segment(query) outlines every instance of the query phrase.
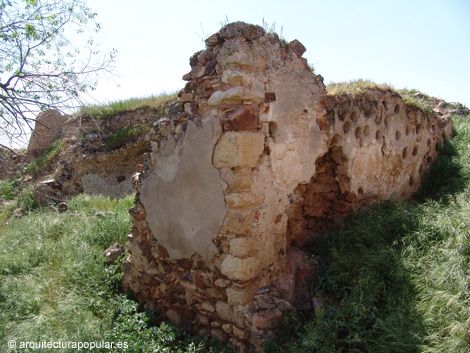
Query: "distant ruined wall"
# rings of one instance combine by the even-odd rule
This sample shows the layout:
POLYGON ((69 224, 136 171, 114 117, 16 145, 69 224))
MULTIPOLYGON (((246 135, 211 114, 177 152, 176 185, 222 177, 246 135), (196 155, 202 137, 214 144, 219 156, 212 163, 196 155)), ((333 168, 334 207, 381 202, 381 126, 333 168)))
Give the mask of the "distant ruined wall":
POLYGON ((436 146, 451 129, 435 116, 407 106, 399 95, 391 91, 375 90, 355 98, 345 95, 327 96, 322 77, 313 73, 302 56, 306 48, 297 40, 284 45, 275 34, 267 33, 260 27, 238 22, 226 26, 206 40, 206 48, 190 58, 191 72, 183 77, 188 83, 179 95, 180 107, 171 111, 169 125, 160 138, 154 140, 151 151, 146 154, 143 173, 134 177, 134 185, 137 191, 136 204, 130 211, 133 219, 133 228, 127 245, 130 255, 124 265, 124 286, 145 302, 148 309, 157 310, 178 324, 190 326, 195 333, 208 332, 220 339, 230 339, 240 352, 258 349, 264 340, 272 338, 284 310, 294 307, 307 308, 311 305, 305 281, 315 266, 315 260, 301 250, 322 226, 348 214, 360 203, 411 195, 419 186, 422 174, 436 156, 436 146))
POLYGON ((82 192, 93 194, 100 194, 108 196, 118 196, 134 192, 132 184, 132 178, 135 172, 141 171, 145 153, 148 149, 148 142, 155 138, 155 130, 150 128, 133 141, 116 145, 109 145, 107 137, 129 127, 153 126, 156 121, 163 118, 156 112, 149 108, 144 108, 137 111, 123 112, 108 118, 95 118, 85 114, 69 118, 64 125, 66 130, 63 141, 63 148, 56 168, 54 172, 54 178, 60 186, 62 196, 66 197, 82 192))
POLYGON ((27 155, 34 158, 42 152, 53 143, 60 138, 63 133, 63 129, 64 123, 67 117, 63 115, 58 111, 53 110, 48 110, 39 113, 35 120, 35 126, 30 138, 27 150, 27 155))

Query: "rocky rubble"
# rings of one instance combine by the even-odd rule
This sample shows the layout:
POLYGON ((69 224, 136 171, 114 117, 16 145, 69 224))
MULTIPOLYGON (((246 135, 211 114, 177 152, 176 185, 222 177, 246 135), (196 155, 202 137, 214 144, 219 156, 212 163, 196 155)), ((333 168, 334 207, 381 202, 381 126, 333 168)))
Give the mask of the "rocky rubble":
POLYGON ((142 173, 134 175, 133 184, 137 191, 136 204, 130 211, 134 224, 127 245, 130 255, 124 264, 125 272, 123 285, 151 310, 157 309, 165 316, 179 324, 188 326, 196 333, 208 332, 220 339, 229 339, 239 351, 258 350, 264 340, 272 338, 283 312, 294 307, 309 309, 314 303, 308 294, 307 279, 315 270, 316 260, 302 250, 323 226, 347 215, 363 202, 371 202, 396 196, 407 197, 417 190, 422 174, 436 156, 436 145, 451 136, 452 126, 450 120, 409 105, 394 91, 377 90, 355 97, 327 95, 322 77, 314 74, 302 56, 306 49, 298 40, 285 44, 273 33, 267 33, 260 27, 238 22, 226 26, 206 40, 206 48, 190 57, 191 71, 183 77, 188 82, 179 95, 179 105, 174 105, 161 138, 154 139, 143 164, 142 173))

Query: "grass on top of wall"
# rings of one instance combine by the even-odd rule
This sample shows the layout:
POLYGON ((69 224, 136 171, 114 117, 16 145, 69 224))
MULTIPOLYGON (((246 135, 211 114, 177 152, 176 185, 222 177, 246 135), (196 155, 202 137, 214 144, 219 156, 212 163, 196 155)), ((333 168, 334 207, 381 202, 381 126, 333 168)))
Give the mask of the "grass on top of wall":
POLYGON ((427 113, 432 113, 433 107, 431 103, 432 101, 436 101, 438 99, 429 96, 415 89, 396 89, 390 84, 379 84, 369 80, 359 79, 357 80, 353 80, 346 82, 332 83, 328 84, 326 88, 329 95, 351 94, 352 96, 363 95, 367 95, 372 90, 390 91, 398 94, 402 97, 406 104, 412 107, 420 109, 427 113))
POLYGON ((162 114, 166 103, 177 98, 177 93, 163 93, 158 95, 153 95, 146 97, 136 97, 123 100, 115 101, 106 104, 89 106, 85 107, 80 110, 79 114, 87 114, 100 119, 114 116, 123 112, 132 111, 143 108, 150 108, 161 112, 162 114))

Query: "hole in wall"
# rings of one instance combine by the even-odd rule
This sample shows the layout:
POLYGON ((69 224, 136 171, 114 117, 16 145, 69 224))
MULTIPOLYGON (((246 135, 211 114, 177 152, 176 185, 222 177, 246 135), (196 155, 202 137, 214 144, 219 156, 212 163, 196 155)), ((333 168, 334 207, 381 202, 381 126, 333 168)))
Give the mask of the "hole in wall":
POLYGON ((416 127, 415 131, 418 136, 420 133, 421 133, 423 125, 422 127, 422 124, 418 124, 416 127))
POLYGON ((346 134, 350 131, 351 127, 351 123, 350 121, 346 121, 343 126, 343 132, 346 134))
POLYGON ((375 118, 375 122, 377 125, 381 124, 382 120, 383 110, 384 109, 380 106, 376 116, 375 118))
POLYGON ((381 102, 383 103, 382 104, 386 111, 387 109, 388 111, 388 104, 385 100, 381 102))
POLYGON ((275 136, 277 132, 278 128, 278 126, 276 122, 270 121, 269 124, 269 136, 274 139, 275 136))
POLYGON ((396 131, 396 140, 399 141, 401 137, 401 135, 400 131, 396 131))
POLYGON ((355 130, 355 137, 358 139, 362 137, 362 131, 361 127, 357 127, 355 130))
POLYGON ((408 136, 410 131, 409 126, 406 126, 405 133, 406 136, 408 136))
POLYGON ((405 159, 407 158, 408 153, 408 149, 406 146, 403 150, 402 154, 402 158, 405 159))
POLYGON ((412 156, 417 156, 418 152, 418 148, 419 147, 415 146, 412 152, 412 156))
POLYGON ((397 116, 400 112, 400 105, 398 104, 396 104, 394 110, 395 114, 397 114, 397 116))
POLYGON ((355 123, 356 122, 358 121, 359 115, 357 111, 358 110, 354 110, 350 115, 350 117, 351 121, 355 123))
POLYGON ((345 116, 346 114, 342 111, 338 111, 338 117, 340 121, 344 121, 345 120, 345 116))
POLYGON ((335 134, 332 139, 331 142, 332 145, 334 145, 338 144, 339 140, 340 142, 341 136, 339 134, 335 134))
POLYGON ((370 129, 368 125, 367 124, 364 128, 364 135, 365 137, 369 136, 370 132, 370 129))
POLYGON ((382 137, 382 132, 379 130, 377 130, 376 133, 376 140, 380 140, 382 137))
POLYGON ((409 180, 409 185, 412 186, 414 185, 414 179, 412 175, 409 180))
POLYGON ((390 118, 388 115, 385 119, 385 122, 384 122, 386 126, 387 127, 388 127, 390 122, 390 118))

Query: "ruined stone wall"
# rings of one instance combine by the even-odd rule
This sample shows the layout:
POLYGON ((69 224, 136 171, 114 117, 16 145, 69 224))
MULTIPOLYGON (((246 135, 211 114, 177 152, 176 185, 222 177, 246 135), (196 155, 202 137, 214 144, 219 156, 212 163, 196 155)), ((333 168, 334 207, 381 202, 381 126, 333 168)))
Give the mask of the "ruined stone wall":
POLYGON ((321 76, 313 74, 302 55, 306 49, 297 40, 285 45, 275 34, 267 33, 260 27, 237 22, 226 26, 206 40, 206 49, 195 54, 190 61, 192 71, 183 77, 189 82, 179 96, 180 106, 170 114, 169 128, 153 143, 151 152, 147 153, 143 172, 133 180, 137 190, 136 205, 131 210, 133 228, 127 245, 130 255, 125 263, 124 286, 145 302, 148 309, 159 310, 171 320, 191 327, 194 332, 209 332, 219 339, 229 339, 241 352, 259 346, 263 340, 271 338, 284 310, 294 306, 308 308, 310 304, 305 281, 316 262, 301 250, 321 227, 349 213, 361 202, 408 196, 418 188, 422 173, 436 155, 436 144, 442 141, 446 126, 437 117, 407 106, 398 94, 391 91, 377 90, 354 97, 346 95, 328 96, 321 76))
POLYGON ((63 129, 64 123, 67 117, 62 115, 59 111, 53 110, 48 110, 39 113, 35 120, 35 126, 30 138, 27 150, 27 155, 30 157, 35 157, 45 150, 49 146, 63 135, 63 129))
POLYGON ((144 154, 148 149, 149 141, 157 138, 157 131, 162 120, 169 120, 151 108, 143 108, 135 111, 124 111, 110 117, 98 118, 84 114, 71 117, 65 122, 65 132, 63 142, 63 150, 58 159, 58 164, 54 172, 54 178, 60 186, 61 196, 67 197, 81 192, 111 196, 117 196, 134 192, 132 184, 132 177, 137 172, 141 172, 144 159, 144 154), (125 140, 118 144, 111 144, 109 136, 115 135, 122 131, 135 127, 144 131, 144 133, 130 141, 125 140))

